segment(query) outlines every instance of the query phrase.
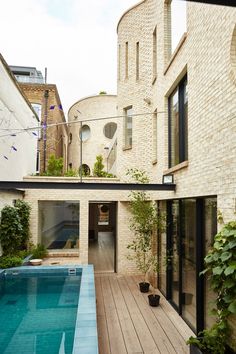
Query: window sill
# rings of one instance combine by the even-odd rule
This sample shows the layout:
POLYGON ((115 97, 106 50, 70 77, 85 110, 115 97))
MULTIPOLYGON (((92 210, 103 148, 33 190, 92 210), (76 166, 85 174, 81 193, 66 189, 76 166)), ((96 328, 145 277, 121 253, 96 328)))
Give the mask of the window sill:
POLYGON ((132 148, 132 146, 123 146, 122 150, 124 151, 129 150, 133 149, 132 148))
POLYGON ((183 45, 187 37, 187 33, 185 32, 181 38, 175 50, 171 56, 171 57, 168 64, 167 65, 164 71, 164 74, 165 76, 168 71, 175 58, 183 45))
POLYGON ((189 161, 185 161, 180 163, 179 164, 168 169, 163 172, 164 175, 176 172, 184 168, 187 168, 189 163, 187 162, 189 161))

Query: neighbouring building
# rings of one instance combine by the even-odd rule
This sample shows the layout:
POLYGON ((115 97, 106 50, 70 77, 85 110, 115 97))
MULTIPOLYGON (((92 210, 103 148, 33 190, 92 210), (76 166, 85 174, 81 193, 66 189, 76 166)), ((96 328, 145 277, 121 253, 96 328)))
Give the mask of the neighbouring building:
MULTIPOLYGON (((97 270, 111 270, 123 273, 136 273, 135 265, 127 259, 127 245, 134 237, 129 228, 129 192, 118 186, 114 189, 114 184, 127 181, 126 170, 131 167, 146 170, 159 190, 150 191, 150 197, 157 202, 160 211, 167 215, 166 231, 160 235, 158 247, 159 263, 158 285, 161 291, 193 330, 197 332, 210 324, 210 318, 207 311, 212 295, 207 284, 198 275, 205 255, 220 225, 217 225, 217 212, 221 212, 225 222, 236 218, 236 118, 236 9, 183 1, 143 0, 125 12, 118 23, 118 81, 117 104, 117 121, 116 174, 118 179, 94 179, 84 178, 82 185, 77 178, 68 179, 71 187, 58 189, 52 189, 48 184, 46 194, 43 183, 57 179, 28 178, 24 181, 38 181, 40 189, 25 189, 25 197, 32 207, 31 225, 34 242, 44 242, 49 248, 60 245, 61 253, 73 249, 79 249, 81 263, 93 262, 97 270), (175 190, 161 188, 166 177, 174 178, 175 190), (183 26, 178 34, 175 25, 180 16, 183 26), (112 183, 104 188, 104 182, 112 183), (57 240, 58 229, 61 235, 57 240)), ((77 168, 79 162, 76 148, 70 157, 77 168)), ((71 121, 76 119, 77 113, 71 110, 71 121)), ((105 123, 101 121, 97 125, 101 131, 105 123)), ((235 325, 235 317, 231 320, 235 325)))
POLYGON ((37 144, 37 129, 27 130, 23 130, 29 128, 37 128, 38 124, 38 118, 27 99, 23 96, 18 84, 11 72, 3 57, 0 55, 0 130, 0 181, 15 180, 13 181, 22 180, 25 175, 35 174, 36 170, 37 144))
POLYGON ((84 175, 92 175, 93 171, 93 167, 96 160, 96 155, 102 155, 106 172, 116 174, 116 146, 117 142, 116 138, 117 124, 117 118, 112 118, 117 116, 117 99, 116 95, 100 94, 99 95, 87 97, 80 100, 71 106, 68 113, 69 130, 68 151, 68 167, 77 171, 82 167, 84 175))
POLYGON ((45 84, 42 73, 33 67, 9 66, 15 76, 23 93, 27 98, 38 115, 40 120, 40 127, 38 130, 38 161, 37 172, 41 173, 46 171, 48 158, 53 154, 56 158, 63 157, 64 171, 67 171, 67 140, 68 136, 67 131, 67 127, 65 117, 57 88, 55 84, 45 84))

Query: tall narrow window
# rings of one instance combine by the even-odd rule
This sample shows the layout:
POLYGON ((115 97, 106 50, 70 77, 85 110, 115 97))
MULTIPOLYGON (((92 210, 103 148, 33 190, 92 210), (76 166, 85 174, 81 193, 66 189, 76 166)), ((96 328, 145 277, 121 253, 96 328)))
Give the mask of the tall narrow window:
POLYGON ((124 136, 125 148, 131 148, 132 146, 132 106, 129 107, 125 109, 124 110, 125 114, 124 127, 124 136))
POLYGON ((129 65, 128 61, 128 57, 129 55, 128 51, 129 53, 128 48, 128 42, 126 42, 125 45, 125 77, 127 80, 128 76, 128 63, 129 65))
POLYGON ((136 45, 136 80, 139 80, 139 42, 137 42, 136 45))
POLYGON ((172 167, 188 159, 188 106, 187 83, 187 77, 185 77, 180 83, 174 91, 169 98, 169 154, 169 167, 172 167))
POLYGON ((157 161, 157 110, 155 110, 153 114, 153 125, 152 129, 153 133, 153 145, 152 143, 153 147, 152 158, 152 162, 154 165, 157 161))
POLYGON ((121 64, 120 59, 121 61, 121 47, 119 44, 118 49, 118 80, 120 80, 120 76, 121 64))
POLYGON ((153 33, 153 81, 155 81, 157 74, 157 39, 156 26, 153 33))

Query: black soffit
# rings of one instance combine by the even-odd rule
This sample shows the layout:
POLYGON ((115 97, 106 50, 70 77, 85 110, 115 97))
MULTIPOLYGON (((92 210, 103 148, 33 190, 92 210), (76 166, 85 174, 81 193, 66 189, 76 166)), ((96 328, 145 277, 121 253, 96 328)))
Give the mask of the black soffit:
POLYGON ((43 182, 27 181, 29 182, 23 181, 0 181, 0 190, 24 189, 53 189, 86 190, 140 190, 159 191, 163 190, 164 191, 175 191, 176 184, 143 184, 121 183, 91 183, 71 182, 73 183, 67 182, 43 182))
POLYGON ((206 1, 202 0, 183 0, 181 1, 192 2, 206 4, 218 5, 227 6, 236 7, 236 0, 204 0, 206 1))

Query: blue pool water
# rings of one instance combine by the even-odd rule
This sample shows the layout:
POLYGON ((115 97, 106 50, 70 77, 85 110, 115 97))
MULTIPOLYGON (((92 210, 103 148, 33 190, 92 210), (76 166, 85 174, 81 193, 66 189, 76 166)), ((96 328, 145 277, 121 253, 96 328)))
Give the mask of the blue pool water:
POLYGON ((30 273, 13 271, 4 273, 0 280, 0 354, 72 354, 76 322, 81 280, 81 272, 76 271, 76 275, 70 275, 53 271, 45 273, 30 272, 30 273))

